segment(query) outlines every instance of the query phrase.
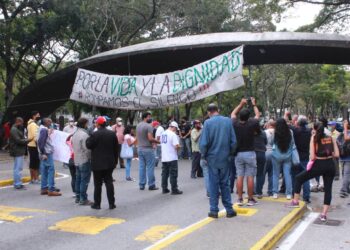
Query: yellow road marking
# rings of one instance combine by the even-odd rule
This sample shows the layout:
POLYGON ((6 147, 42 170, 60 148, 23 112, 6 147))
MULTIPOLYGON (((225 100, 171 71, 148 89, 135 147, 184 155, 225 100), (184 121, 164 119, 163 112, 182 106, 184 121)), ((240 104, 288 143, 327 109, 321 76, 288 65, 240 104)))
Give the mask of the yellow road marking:
MULTIPOLYGON (((299 200, 300 206, 299 208, 295 208, 286 216, 270 231, 253 246, 250 250, 265 250, 272 249, 274 246, 283 236, 294 224, 294 223, 302 217, 306 209, 305 203, 299 200)), ((273 200, 276 201, 276 199, 273 200)))
POLYGON ((4 206, 0 206, 0 220, 13 222, 18 223, 19 223, 25 220, 34 217, 32 216, 16 216, 11 213, 23 212, 30 213, 30 212, 41 213, 52 214, 56 212, 46 210, 34 209, 24 208, 12 207, 4 206))
MULTIPOLYGON (((159 241, 153 245, 145 249, 150 250, 159 250, 164 248, 179 240, 192 233, 210 223, 216 220, 208 217, 183 229, 176 232, 175 232, 162 240, 159 241)), ((258 210, 259 209, 247 208, 243 208, 235 206, 234 207, 234 208, 239 216, 251 216, 255 214, 258 210)), ((222 211, 219 213, 219 217, 222 217, 226 215, 226 211, 222 211)))
POLYGON ((263 197, 262 200, 266 201, 281 202, 287 202, 292 200, 288 200, 284 197, 280 197, 276 199, 272 197, 263 197))
POLYGON ((70 218, 70 219, 58 222, 53 226, 49 227, 50 230, 55 230, 74 233, 93 235, 95 235, 101 232, 111 226, 123 223, 125 220, 117 218, 94 217, 90 216, 80 216, 82 217, 78 217, 70 218))
POLYGON ((178 226, 174 225, 156 225, 158 226, 154 226, 147 230, 143 233, 136 237, 135 240, 140 241, 148 241, 153 243, 163 238, 169 234, 177 230, 178 228, 178 226))

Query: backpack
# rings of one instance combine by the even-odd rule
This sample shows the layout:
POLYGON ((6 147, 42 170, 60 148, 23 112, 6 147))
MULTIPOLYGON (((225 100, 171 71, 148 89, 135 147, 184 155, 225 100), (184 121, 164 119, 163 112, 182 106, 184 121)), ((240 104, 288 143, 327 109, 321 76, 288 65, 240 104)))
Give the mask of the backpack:
POLYGON ((340 155, 342 157, 349 157, 350 155, 350 141, 345 141, 343 132, 338 137, 336 141, 339 149, 340 155))

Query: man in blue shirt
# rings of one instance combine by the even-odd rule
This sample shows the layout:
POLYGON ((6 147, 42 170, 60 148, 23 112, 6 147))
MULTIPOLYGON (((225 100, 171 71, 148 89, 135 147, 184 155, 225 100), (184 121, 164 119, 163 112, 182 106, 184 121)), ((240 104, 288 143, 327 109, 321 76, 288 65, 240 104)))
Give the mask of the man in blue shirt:
POLYGON ((228 218, 233 217, 237 215, 233 209, 230 191, 229 175, 230 167, 230 159, 234 151, 236 144, 236 138, 231 119, 224 117, 219 114, 218 107, 214 104, 210 104, 207 109, 210 118, 204 124, 199 144, 201 153, 208 164, 209 180, 210 208, 209 217, 218 218, 218 214, 219 210, 218 206, 219 196, 219 188, 222 196, 222 202, 226 210, 226 214, 228 218))

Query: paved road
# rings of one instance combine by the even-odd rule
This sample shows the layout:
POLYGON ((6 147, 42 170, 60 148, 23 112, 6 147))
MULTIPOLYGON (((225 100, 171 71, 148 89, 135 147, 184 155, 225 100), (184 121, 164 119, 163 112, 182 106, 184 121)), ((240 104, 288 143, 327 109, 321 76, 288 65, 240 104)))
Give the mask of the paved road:
MULTIPOLYGON (((90 208, 76 205, 70 189, 70 177, 56 180, 57 186, 61 188, 63 193, 63 197, 49 197, 39 195, 39 187, 34 185, 27 185, 28 189, 24 191, 17 191, 10 187, 0 189, 0 249, 46 249, 60 250, 71 249, 96 249, 100 248, 109 249, 158 249, 150 247, 160 240, 166 241, 167 249, 249 249, 265 235, 292 210, 284 207, 282 201, 274 202, 264 198, 257 207, 240 209, 240 216, 231 219, 223 218, 216 220, 206 218, 208 210, 208 200, 205 195, 203 179, 190 179, 190 161, 181 161, 179 171, 179 187, 185 194, 178 196, 164 195, 159 191, 140 191, 136 182, 124 182, 124 171, 118 168, 114 175, 116 179, 115 185, 117 209, 109 211, 104 189, 101 211, 97 211, 90 208), (171 236, 177 233, 175 238, 171 236)), ((137 162, 133 160, 132 175, 137 178, 137 162)), ((159 186, 161 169, 156 167, 156 178, 159 186)), ((57 168, 59 173, 69 174, 60 164, 57 168)), ((93 185, 89 186, 89 196, 92 197, 93 185)), ((320 230, 331 230, 334 228, 324 226, 320 230)), ((348 210, 341 210, 345 213, 338 216, 346 216, 348 210)), ((291 249, 312 249, 305 245, 305 247, 291 249)))
POLYGON ((309 249, 326 250, 350 249, 350 198, 339 198, 339 191, 341 187, 342 181, 340 180, 333 183, 333 196, 330 213, 329 213, 328 218, 329 222, 325 223, 322 223, 317 219, 322 208, 324 193, 312 193, 312 203, 308 206, 309 210, 304 216, 284 238, 279 243, 276 248, 277 249, 288 250, 286 249, 301 250, 309 249))

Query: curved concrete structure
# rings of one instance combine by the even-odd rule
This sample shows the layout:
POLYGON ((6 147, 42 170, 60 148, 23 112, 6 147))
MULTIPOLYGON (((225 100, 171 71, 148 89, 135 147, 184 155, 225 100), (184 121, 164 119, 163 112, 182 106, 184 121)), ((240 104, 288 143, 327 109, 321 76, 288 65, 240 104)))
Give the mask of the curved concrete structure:
POLYGON ((7 117, 20 116, 27 117, 31 110, 39 110, 43 115, 47 115, 63 104, 70 96, 77 69, 82 68, 104 73, 124 75, 143 75, 168 72, 188 67, 209 59, 238 46, 245 45, 244 52, 244 59, 245 65, 304 63, 350 64, 350 37, 333 34, 278 32, 254 33, 241 32, 239 33, 215 33, 158 40, 116 49, 98 54, 80 61, 64 69, 47 76, 24 89, 12 102, 7 112, 7 117))

